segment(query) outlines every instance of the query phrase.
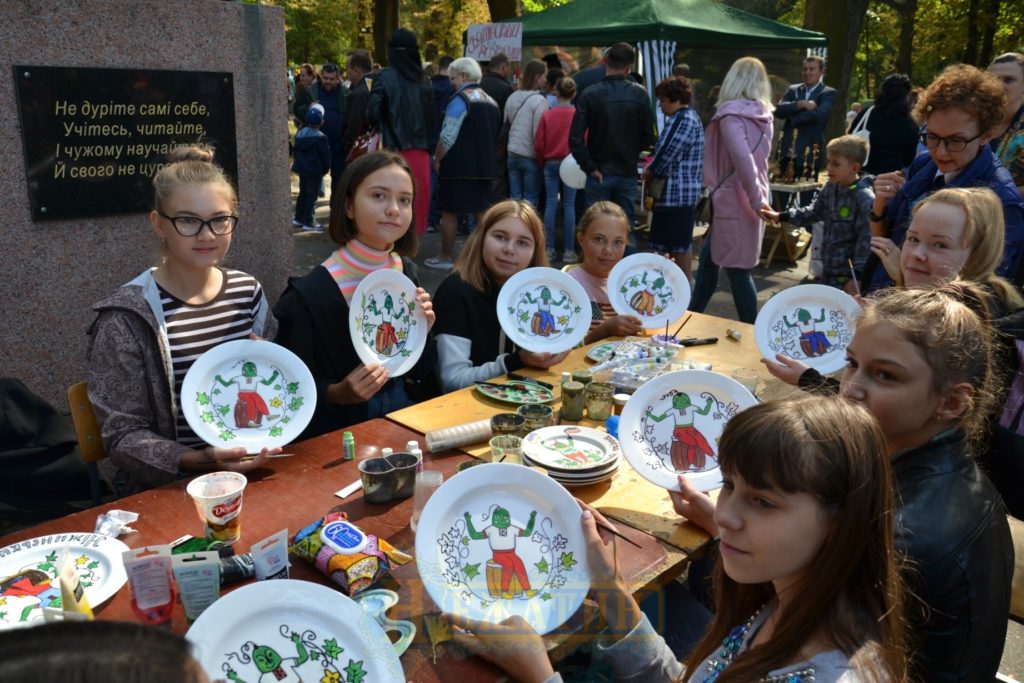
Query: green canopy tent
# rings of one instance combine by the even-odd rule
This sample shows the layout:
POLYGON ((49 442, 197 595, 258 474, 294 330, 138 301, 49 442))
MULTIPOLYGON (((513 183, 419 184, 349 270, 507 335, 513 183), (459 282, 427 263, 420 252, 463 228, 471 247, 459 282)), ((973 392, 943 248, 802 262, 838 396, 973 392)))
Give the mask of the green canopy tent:
POLYGON ((642 41, 663 40, 676 42, 686 47, 722 47, 741 46, 748 49, 773 48, 822 47, 827 46, 827 37, 823 34, 797 28, 757 16, 711 0, 576 0, 543 11, 507 20, 523 23, 523 43, 533 45, 599 46, 622 42, 638 43, 642 41))

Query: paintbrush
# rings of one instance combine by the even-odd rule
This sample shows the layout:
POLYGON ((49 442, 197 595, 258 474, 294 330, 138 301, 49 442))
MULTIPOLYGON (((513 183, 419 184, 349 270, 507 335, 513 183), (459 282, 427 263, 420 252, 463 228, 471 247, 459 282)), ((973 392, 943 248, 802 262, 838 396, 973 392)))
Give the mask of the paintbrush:
POLYGON ((677 329, 673 333, 672 337, 675 338, 679 333, 692 316, 692 313, 686 317, 677 329))
POLYGON ((508 372, 506 376, 511 380, 516 380, 528 382, 536 384, 548 389, 554 389, 553 385, 538 379, 512 372, 508 372))
POLYGON ((854 267, 852 263, 852 260, 848 258, 848 264, 850 269, 851 275, 851 279, 854 284, 857 296, 861 296, 861 292, 854 267))
POLYGON ((619 538, 620 538, 638 548, 643 549, 640 545, 620 532, 614 529, 608 525, 601 522, 595 517, 594 519, 596 526, 619 538))

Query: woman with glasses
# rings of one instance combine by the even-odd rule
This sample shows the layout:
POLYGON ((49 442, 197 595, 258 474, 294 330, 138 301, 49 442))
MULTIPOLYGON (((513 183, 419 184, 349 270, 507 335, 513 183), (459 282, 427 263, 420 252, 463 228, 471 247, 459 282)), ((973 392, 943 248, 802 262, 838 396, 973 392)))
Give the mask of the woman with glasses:
MULTIPOLYGON (((870 215, 872 236, 890 238, 896 247, 902 246, 914 205, 930 193, 944 187, 987 187, 995 192, 1002 202, 1005 221, 1005 255, 996 273, 1021 284, 1022 280, 1019 265, 1024 239, 1024 207, 1010 174, 996 159, 988 144, 1004 117, 1007 101, 1002 85, 996 77, 972 66, 956 65, 947 68, 937 77, 919 99, 915 112, 917 118, 926 127, 921 137, 927 148, 903 173, 898 171, 879 175, 874 182, 875 200, 870 215)), ((866 263, 864 290, 871 291, 890 285, 891 281, 875 254, 866 263)))
POLYGON ((183 470, 215 468, 244 471, 261 466, 267 455, 281 449, 264 449, 258 457, 245 463, 217 461, 238 459, 247 454, 245 448, 208 447, 190 428, 181 411, 180 394, 185 374, 199 356, 223 342, 255 336, 273 339, 277 326, 259 282, 248 274, 219 266, 227 253, 237 221, 237 194, 221 168, 213 163, 213 150, 207 147, 192 146, 173 149, 168 164, 154 176, 155 203, 149 222, 160 243, 160 262, 94 305, 98 315, 89 330, 88 363, 88 394, 100 425, 104 448, 125 479, 116 483, 128 493, 164 484, 177 478, 183 470))

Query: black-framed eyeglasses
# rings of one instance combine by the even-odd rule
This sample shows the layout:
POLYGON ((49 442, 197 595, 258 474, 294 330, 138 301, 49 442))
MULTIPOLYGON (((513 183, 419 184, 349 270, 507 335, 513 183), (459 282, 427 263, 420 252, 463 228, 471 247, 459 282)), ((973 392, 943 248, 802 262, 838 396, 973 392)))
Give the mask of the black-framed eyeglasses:
POLYGON ((944 144, 948 152, 954 153, 963 151, 969 143, 981 137, 982 132, 968 139, 958 136, 942 137, 926 132, 920 134, 919 139, 930 149, 937 149, 942 144, 944 144))
POLYGON ((183 237, 193 237, 199 235, 204 227, 209 227, 212 233, 219 236, 231 233, 236 226, 239 219, 236 215, 230 215, 216 216, 206 221, 194 216, 182 216, 172 217, 159 212, 160 216, 171 222, 175 230, 183 237))

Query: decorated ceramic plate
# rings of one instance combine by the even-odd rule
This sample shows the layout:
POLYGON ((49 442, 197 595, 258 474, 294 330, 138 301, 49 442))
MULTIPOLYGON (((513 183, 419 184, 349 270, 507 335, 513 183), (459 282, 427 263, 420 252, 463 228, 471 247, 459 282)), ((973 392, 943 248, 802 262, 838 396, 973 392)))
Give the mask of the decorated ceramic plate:
POLYGON ((414 366, 420 357, 425 346, 428 332, 427 320, 416 299, 416 285, 407 277, 398 271, 387 269, 375 271, 364 278, 354 292, 349 309, 349 327, 353 344, 359 358, 366 364, 381 363, 392 377, 403 375, 414 366))
POLYGON ((495 463, 466 470, 446 481, 435 495, 428 500, 419 521, 416 534, 417 569, 429 595, 441 610, 496 622, 519 614, 540 634, 549 633, 569 619, 582 604, 590 583, 585 543, 580 526, 580 507, 564 488, 546 475, 521 465, 495 463))
POLYGON ((583 340, 589 329, 592 313, 589 299, 581 284, 567 274, 553 268, 532 267, 513 275, 501 288, 497 302, 497 311, 500 324, 506 335, 518 346, 534 352, 560 353, 573 348, 583 340))
POLYGON ((664 329, 668 323, 679 319, 687 309, 691 295, 689 282, 682 270, 672 261, 660 255, 651 253, 637 253, 622 259, 612 269, 608 277, 607 289, 611 306, 619 315, 629 315, 640 319, 645 329, 664 329))
POLYGON ((251 681, 323 681, 373 683, 405 680, 399 657, 384 631, 373 616, 367 614, 351 599, 332 588, 305 581, 285 579, 253 583, 237 589, 219 599, 203 612, 186 634, 195 655, 211 680, 251 681))
POLYGON ((198 436, 211 445, 221 447, 245 447, 249 453, 257 453, 262 449, 283 446, 298 437, 313 417, 317 396, 311 373, 299 357, 284 347, 267 341, 237 340, 218 345, 198 358, 184 377, 181 394, 181 408, 189 425, 198 436))
POLYGON ((65 547, 73 558, 90 606, 96 608, 114 595, 127 581, 120 554, 130 548, 118 540, 107 536, 91 533, 67 533, 38 537, 12 544, 0 550, 0 630, 43 622, 42 608, 49 607, 61 608, 62 603, 60 587, 57 578, 59 562, 65 547))
POLYGON ((529 382, 509 381, 501 387, 490 384, 475 384, 476 388, 481 394, 498 401, 520 405, 536 403, 547 403, 554 399, 554 393, 545 387, 529 382))
POLYGON ((675 491, 679 490, 677 474, 685 474, 698 489, 705 491, 720 487, 722 479, 718 463, 718 441, 726 423, 741 410, 757 404, 756 398, 739 383, 726 376, 704 370, 685 370, 661 375, 641 386, 628 401, 622 412, 619 431, 623 453, 630 464, 641 476, 658 486, 675 491))
POLYGON ((587 359, 598 363, 606 361, 622 342, 606 342, 597 345, 591 348, 586 355, 587 359))
POLYGON ((835 372, 845 366, 845 350, 852 339, 860 306, 853 298, 841 290, 823 285, 810 284, 791 287, 770 298, 758 313, 755 323, 755 341, 763 356, 773 360, 778 353, 800 360, 824 374, 835 372))
POLYGON ((620 454, 620 447, 618 441, 608 433, 594 428, 562 425, 548 427, 533 431, 524 438, 522 445, 523 454, 535 463, 549 469, 572 472, 588 471, 605 467, 617 461, 620 454))

